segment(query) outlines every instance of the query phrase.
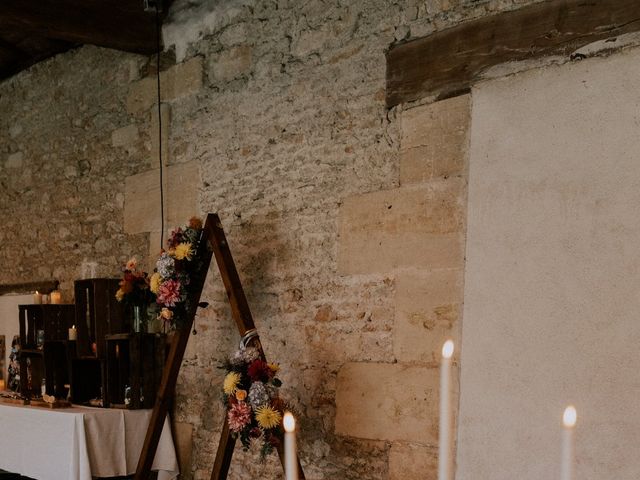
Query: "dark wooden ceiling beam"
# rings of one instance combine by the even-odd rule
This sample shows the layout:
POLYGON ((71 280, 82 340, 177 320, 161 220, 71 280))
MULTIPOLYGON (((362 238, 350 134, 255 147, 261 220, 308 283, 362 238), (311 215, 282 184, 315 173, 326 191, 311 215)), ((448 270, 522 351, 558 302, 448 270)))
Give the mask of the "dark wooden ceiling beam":
POLYGON ((386 102, 388 107, 430 96, 449 96, 457 92, 466 90, 489 68, 500 63, 530 59, 549 55, 568 54, 585 45, 598 40, 640 30, 640 0, 553 0, 536 4, 520 9, 474 20, 414 41, 392 47, 387 54, 387 87, 386 102))
POLYGON ((42 37, 31 36, 18 39, 16 38, 13 42, 0 39, 0 80, 11 76, 16 73, 21 71, 40 61, 70 49, 78 45, 56 40, 49 39, 42 37), (5 52, 4 56, 1 51, 5 52))
POLYGON ((155 15, 143 11, 142 0, 120 0, 116 1, 94 0, 41 0, 37 1, 15 0, 1 0, 0 5, 0 25, 2 29, 13 28, 20 31, 67 42, 89 44, 138 53, 149 54, 156 52, 155 15))

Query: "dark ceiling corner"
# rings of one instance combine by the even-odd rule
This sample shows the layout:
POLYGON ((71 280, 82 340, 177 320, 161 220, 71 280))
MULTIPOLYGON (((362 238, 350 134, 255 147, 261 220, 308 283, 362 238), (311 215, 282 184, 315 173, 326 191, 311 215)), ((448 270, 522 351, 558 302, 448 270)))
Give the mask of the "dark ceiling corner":
MULTIPOLYGON (((119 0, 115 1, 95 0, 0 0, 0 80, 5 79, 26 68, 40 61, 80 45, 88 44, 140 54, 153 54, 156 50, 155 14, 144 11, 144 0, 119 0)), ((173 0, 165 0, 161 15, 162 22, 173 0)))

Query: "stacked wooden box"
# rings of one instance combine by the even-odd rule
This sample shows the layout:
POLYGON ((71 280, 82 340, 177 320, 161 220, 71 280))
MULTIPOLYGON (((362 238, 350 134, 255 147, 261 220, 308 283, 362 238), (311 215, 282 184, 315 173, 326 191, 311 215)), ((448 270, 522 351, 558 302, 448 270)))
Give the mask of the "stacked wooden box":
POLYGON ((69 393, 72 403, 108 406, 119 408, 149 408, 154 404, 164 365, 166 346, 166 334, 130 333, 130 324, 123 308, 114 298, 120 280, 100 278, 75 281, 75 304, 63 305, 23 305, 19 306, 21 350, 20 356, 21 374, 21 393, 27 400, 41 395, 42 378, 46 379, 46 394, 65 399, 69 393), (68 340, 69 328, 75 325, 77 329, 77 341, 68 340), (44 330, 44 340, 38 344, 38 330, 44 330))

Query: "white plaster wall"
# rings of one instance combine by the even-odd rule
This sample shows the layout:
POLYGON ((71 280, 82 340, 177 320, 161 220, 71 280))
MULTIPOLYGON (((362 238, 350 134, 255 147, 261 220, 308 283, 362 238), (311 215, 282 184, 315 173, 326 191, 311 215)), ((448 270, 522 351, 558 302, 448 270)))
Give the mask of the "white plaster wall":
POLYGON ((559 478, 561 417, 565 404, 575 403, 579 416, 577 432, 577 480, 638 480, 640 474, 640 52, 636 49, 611 56, 532 71, 479 85, 473 92, 467 251, 461 361, 461 391, 458 439, 457 480, 543 480, 559 478))
POLYGON ((8 358, 10 353, 11 343, 14 335, 19 335, 19 322, 18 305, 23 304, 29 304, 33 303, 33 295, 8 295, 0 296, 0 335, 5 335, 5 357, 4 370, 2 373, 2 378, 7 379, 7 374, 8 358))

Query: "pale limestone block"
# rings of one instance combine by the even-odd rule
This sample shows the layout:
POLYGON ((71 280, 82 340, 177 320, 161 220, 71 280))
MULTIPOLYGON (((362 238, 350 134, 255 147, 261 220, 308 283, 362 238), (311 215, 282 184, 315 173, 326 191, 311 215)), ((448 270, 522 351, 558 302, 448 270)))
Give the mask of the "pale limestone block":
POLYGON ((133 124, 117 129, 112 132, 112 146, 117 147, 124 147, 129 146, 135 143, 139 138, 139 134, 137 126, 134 124, 133 124))
POLYGON ((470 114, 471 104, 469 95, 464 95, 407 110, 402 113, 402 129, 400 171, 400 178, 401 184, 419 183, 435 177, 458 175, 466 172, 466 162, 469 138, 470 114))
POLYGON ((340 209, 339 217, 338 269, 341 274, 379 273, 402 267, 437 268, 460 268, 463 260, 466 191, 465 181, 458 179, 443 180, 435 180, 424 185, 400 188, 354 196, 346 199, 340 209))
POLYGON ((20 168, 23 166, 23 162, 24 156, 23 152, 15 152, 15 153, 8 155, 5 166, 7 167, 5 168, 20 168))
MULTIPOLYGON (((157 102, 157 96, 156 79, 152 77, 146 77, 136 82, 131 84, 126 101, 126 105, 128 113, 133 114, 139 114, 149 109, 153 104, 157 102)), ((161 92, 165 93, 165 90, 162 86, 162 74, 161 76, 161 92)), ((163 94, 162 98, 165 98, 163 94)))
POLYGON ((393 441, 411 441, 433 445, 437 443, 438 429, 438 400, 439 378, 438 369, 403 364, 367 363, 347 363, 339 371, 337 380, 335 429, 337 434, 360 438, 393 441))
MULTIPOLYGON (((162 248, 166 246, 161 244, 161 237, 159 229, 158 231, 153 231, 149 233, 149 256, 147 260, 148 271, 152 271, 155 267, 162 248)), ((165 235, 163 240, 166 245, 167 236, 165 235)))
POLYGON ((220 53, 217 58, 213 59, 211 65, 210 69, 212 77, 219 81, 225 82, 230 81, 247 73, 250 71, 252 62, 252 48, 246 45, 231 48, 220 53))
MULTIPOLYGON (((160 207, 159 169, 154 169, 133 176, 127 177, 125 183, 124 227, 126 233, 132 234, 137 233, 161 231, 160 207)), ((166 167, 163 173, 164 180, 165 218, 165 225, 181 225, 187 222, 190 217, 197 214, 197 194, 200 182, 199 170, 197 161, 190 162, 166 167)))
POLYGON ((442 345, 446 339, 451 338, 457 343, 458 324, 462 307, 463 291, 463 269, 446 269, 421 273, 399 272, 396 278, 395 302, 396 308, 393 335, 394 356, 401 362, 438 362, 442 345))
MULTIPOLYGON (((163 165, 170 163, 170 157, 169 140, 171 128, 171 106, 167 103, 161 103, 161 109, 162 135, 160 140, 162 143, 162 149, 163 165)), ((155 167, 159 165, 158 133, 159 127, 157 107, 149 111, 150 119, 151 158, 155 167)))
POLYGON ((193 445, 193 425, 189 423, 175 422, 173 431, 174 433, 174 439, 180 472, 180 478, 184 480, 192 479, 191 465, 193 445))
POLYGON ((167 99, 171 100, 195 93, 201 89, 203 82, 203 64, 202 57, 198 56, 179 64, 173 67, 166 72, 165 78, 168 94, 167 99))
POLYGON ((409 443, 392 443, 389 454, 389 480, 404 480, 408 479, 437 480, 438 460, 438 454, 437 447, 430 447, 422 445, 409 443))
MULTIPOLYGON (((176 65, 161 73, 160 77, 161 85, 161 98, 162 102, 171 101, 181 97, 195 93, 202 87, 202 57, 194 57, 186 62, 176 65)), ((156 76, 143 78, 139 81, 132 84, 127 99, 127 111, 132 114, 139 114, 146 111, 157 102, 156 76)))

